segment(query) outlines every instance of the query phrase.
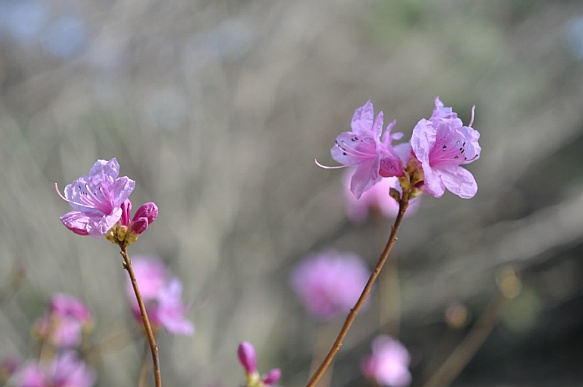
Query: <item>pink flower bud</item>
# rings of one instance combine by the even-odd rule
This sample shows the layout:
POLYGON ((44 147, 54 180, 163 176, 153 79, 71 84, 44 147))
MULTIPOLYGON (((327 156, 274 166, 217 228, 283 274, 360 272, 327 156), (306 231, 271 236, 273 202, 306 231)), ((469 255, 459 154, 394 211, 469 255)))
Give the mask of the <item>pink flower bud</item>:
POLYGON ((158 215, 158 208, 154 202, 148 202, 139 207, 134 216, 132 220, 134 222, 138 221, 138 219, 143 218, 147 218, 148 224, 150 224, 154 222, 158 215))
POLYGON ((121 205, 122 213, 120 220, 121 224, 124 226, 129 226, 130 218, 130 213, 132 205, 130 200, 126 199, 121 205))
POLYGON ((144 217, 141 218, 133 220, 130 229, 132 233, 139 235, 145 231, 148 228, 149 224, 148 219, 144 217))
POLYGON ((240 361, 247 373, 254 373, 257 371, 256 367, 257 363, 257 359, 255 351, 253 346, 248 342, 244 341, 239 344, 237 353, 240 361))
POLYGON ((280 369, 273 369, 263 378, 263 382, 267 385, 270 386, 276 384, 281 378, 282 374, 280 369))

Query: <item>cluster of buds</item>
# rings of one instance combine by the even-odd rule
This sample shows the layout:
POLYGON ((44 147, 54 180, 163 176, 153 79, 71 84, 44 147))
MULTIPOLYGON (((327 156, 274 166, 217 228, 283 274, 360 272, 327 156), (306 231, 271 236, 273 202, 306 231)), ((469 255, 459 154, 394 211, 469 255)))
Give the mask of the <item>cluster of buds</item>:
POLYGON ((275 386, 281 378, 281 370, 276 368, 271 370, 266 375, 260 375, 257 369, 257 359, 254 347, 248 342, 244 341, 239 344, 238 351, 239 360, 245 371, 246 380, 245 387, 262 387, 275 386))
POLYGON ((120 220, 105 234, 106 239, 115 244, 127 246, 135 242, 138 238, 158 216, 158 209, 155 203, 151 202, 146 203, 139 207, 131 220, 130 219, 130 214, 132 205, 130 200, 127 199, 122 203, 121 208, 122 212, 120 220))

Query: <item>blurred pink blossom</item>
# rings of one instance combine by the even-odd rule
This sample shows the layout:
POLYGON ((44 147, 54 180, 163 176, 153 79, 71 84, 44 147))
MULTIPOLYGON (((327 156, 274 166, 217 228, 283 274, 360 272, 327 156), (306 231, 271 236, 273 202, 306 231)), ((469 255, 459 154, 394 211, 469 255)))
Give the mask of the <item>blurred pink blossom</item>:
POLYGON ((95 372, 81 360, 77 356, 74 352, 64 352, 51 362, 45 366, 37 363, 30 363, 17 372, 14 378, 15 380, 14 385, 17 387, 92 387, 95 383, 95 372))
POLYGON ((319 319, 329 319, 341 315, 346 315, 355 304, 359 297, 371 273, 361 258, 353 253, 341 253, 331 249, 318 253, 309 255, 295 267, 291 275, 291 284, 294 290, 299 297, 310 314, 319 319))
POLYGON ((58 293, 52 296, 50 307, 50 311, 38 321, 35 326, 35 330, 39 335, 59 348, 68 348, 75 347, 81 344, 84 333, 88 332, 92 327, 93 322, 91 314, 84 304, 76 298, 66 294, 58 293))
MULTIPOLYGON (((167 272, 166 267, 163 262, 157 259, 144 257, 135 257, 132 265, 141 294, 144 301, 151 324, 156 328, 160 326, 164 327, 168 332, 177 334, 190 335, 194 334, 194 325, 185 316, 189 309, 181 300, 182 285, 179 279, 175 277, 169 278, 167 272)), ((133 314, 141 324, 141 315, 129 277, 126 284, 126 289, 128 296, 132 303, 133 314)))
POLYGON ((408 369, 410 362, 410 355, 406 348, 398 341, 386 335, 379 335, 374 340, 372 346, 372 355, 367 356, 362 362, 361 367, 363 374, 368 378, 373 380, 381 386, 404 387, 409 385, 412 381, 412 377, 408 369))
MULTIPOLYGON (((395 188, 401 191, 397 177, 382 178, 379 182, 361 195, 360 199, 357 199, 350 190, 350 180, 351 176, 348 172, 344 177, 344 195, 347 217, 354 223, 359 224, 363 223, 368 219, 369 215, 375 215, 379 214, 387 218, 394 218, 398 215, 399 205, 389 194, 390 188, 395 188)), ((419 198, 410 200, 408 209, 404 216, 409 216, 415 212, 419 205, 419 198)))

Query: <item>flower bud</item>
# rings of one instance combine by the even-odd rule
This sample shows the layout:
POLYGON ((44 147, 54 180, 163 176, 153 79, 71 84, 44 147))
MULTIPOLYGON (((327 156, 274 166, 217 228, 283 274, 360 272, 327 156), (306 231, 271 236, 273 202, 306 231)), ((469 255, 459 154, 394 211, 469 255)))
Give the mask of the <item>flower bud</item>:
POLYGON ((120 220, 121 224, 124 226, 129 226, 130 217, 130 213, 132 205, 130 200, 126 199, 121 205, 122 213, 120 220))
POLYGON ((248 342, 244 341, 239 344, 238 351, 237 351, 240 362, 244 368, 247 373, 254 373, 257 371, 256 367, 257 363, 257 359, 255 351, 253 346, 248 342))
POLYGON ((276 368, 269 371, 267 375, 263 378, 263 382, 268 386, 276 384, 281 378, 282 375, 281 370, 276 368))
POLYGON ((148 224, 150 224, 154 222, 158 215, 158 208, 154 202, 148 202, 139 207, 134 216, 131 222, 135 222, 142 218, 147 218, 148 224))

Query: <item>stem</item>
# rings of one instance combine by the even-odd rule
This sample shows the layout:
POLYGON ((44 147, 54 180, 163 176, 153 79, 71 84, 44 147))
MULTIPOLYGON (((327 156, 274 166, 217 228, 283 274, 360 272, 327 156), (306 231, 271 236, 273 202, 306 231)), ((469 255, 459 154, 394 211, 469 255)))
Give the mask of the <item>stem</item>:
POLYGON ((405 191, 402 195, 399 205, 399 211, 396 219, 392 227, 388 242, 383 252, 380 257, 378 262, 354 307, 350 311, 337 337, 324 360, 309 381, 306 387, 314 387, 318 382, 326 370, 341 347, 344 339, 355 318, 368 296, 376 279, 388 258, 393 246, 397 239, 396 236, 406 210, 408 206, 409 196, 409 192, 405 191))
POLYGON ((144 303, 139 290, 132 266, 127 251, 127 246, 121 244, 121 254, 124 259, 124 269, 126 269, 130 277, 133 289, 137 299, 144 326, 149 342, 152 355, 155 384, 156 387, 161 387, 161 379, 158 354, 158 348, 156 344, 152 328, 149 321, 144 303))

